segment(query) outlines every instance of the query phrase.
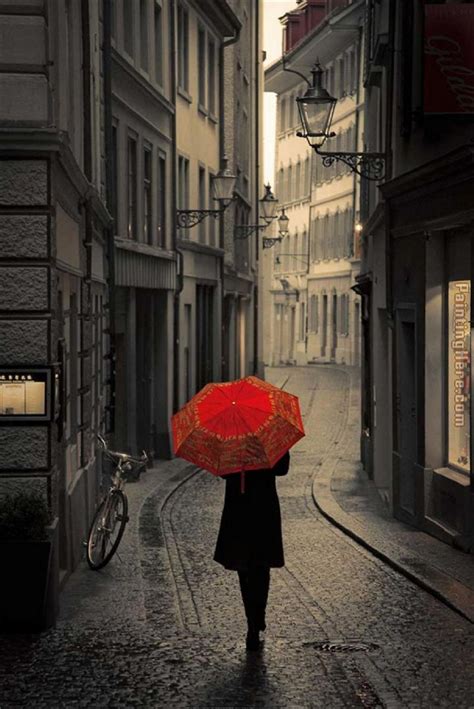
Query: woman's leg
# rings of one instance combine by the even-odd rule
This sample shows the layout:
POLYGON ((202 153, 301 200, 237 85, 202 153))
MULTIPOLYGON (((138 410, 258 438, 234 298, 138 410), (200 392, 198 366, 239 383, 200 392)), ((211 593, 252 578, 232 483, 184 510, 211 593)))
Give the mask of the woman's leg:
POLYGON ((243 602, 246 616, 249 627, 251 623, 253 610, 252 605, 252 599, 250 594, 249 575, 247 571, 240 571, 239 569, 238 573, 241 592, 243 602))
POLYGON ((265 613, 267 604, 270 581, 270 567, 264 566, 266 567, 259 567, 255 570, 254 579, 255 617, 257 627, 261 630, 265 630, 265 613))

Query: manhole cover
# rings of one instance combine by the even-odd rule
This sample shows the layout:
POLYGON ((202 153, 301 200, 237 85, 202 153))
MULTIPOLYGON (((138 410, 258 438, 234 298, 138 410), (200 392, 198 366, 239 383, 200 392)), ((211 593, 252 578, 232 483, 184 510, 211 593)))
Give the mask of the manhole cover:
POLYGON ((379 647, 376 643, 358 642, 343 642, 318 641, 314 642, 308 642, 303 644, 321 652, 338 653, 365 652, 376 651, 379 647))

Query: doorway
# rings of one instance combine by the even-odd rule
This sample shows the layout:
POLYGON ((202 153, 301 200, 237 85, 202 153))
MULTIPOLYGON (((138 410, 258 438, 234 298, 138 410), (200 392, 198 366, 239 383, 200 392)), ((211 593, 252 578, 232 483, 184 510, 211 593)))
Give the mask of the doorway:
POLYGON ((337 305, 338 301, 336 292, 332 296, 332 321, 331 344, 330 360, 334 362, 336 360, 337 338, 337 329, 338 325, 337 314, 337 305))
POLYGON ((321 349, 321 356, 323 359, 326 355, 327 340, 328 310, 328 298, 325 293, 323 296, 322 321, 321 349))
POLYGON ((417 449, 417 393, 416 370, 416 333, 415 308, 397 308, 396 319, 396 343, 395 434, 394 438, 398 460, 398 472, 395 465, 393 481, 394 488, 393 492, 394 506, 396 517, 406 522, 414 524, 418 507, 418 495, 416 475, 417 449))

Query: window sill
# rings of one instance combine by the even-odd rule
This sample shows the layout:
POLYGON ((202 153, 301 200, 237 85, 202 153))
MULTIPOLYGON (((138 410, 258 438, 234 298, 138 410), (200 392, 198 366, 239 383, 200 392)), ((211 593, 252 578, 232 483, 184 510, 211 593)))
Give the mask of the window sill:
POLYGON ((203 117, 207 117, 208 116, 208 112, 206 108, 201 104, 199 102, 198 107, 198 111, 203 117))
POLYGON ((192 103, 192 98, 188 91, 182 87, 178 86, 177 93, 190 104, 192 103))
POLYGON ((433 469, 433 473, 448 479, 464 487, 470 487, 470 478, 469 473, 463 473, 459 471, 452 468, 446 467, 440 467, 442 468, 433 469))
POLYGON ((208 116, 209 120, 215 124, 219 123, 218 122, 218 119, 216 115, 214 113, 210 112, 209 112, 208 116))

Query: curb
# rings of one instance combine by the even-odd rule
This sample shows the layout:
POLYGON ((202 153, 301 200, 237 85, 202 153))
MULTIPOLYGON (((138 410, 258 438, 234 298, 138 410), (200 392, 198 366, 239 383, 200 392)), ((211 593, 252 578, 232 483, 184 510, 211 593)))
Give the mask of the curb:
MULTIPOLYGON (((372 535, 363 525, 343 510, 334 497, 331 490, 331 481, 341 459, 342 452, 338 450, 338 454, 327 456, 312 481, 311 490, 314 503, 321 514, 333 525, 378 558, 426 591, 474 625, 474 590, 428 563, 420 556, 396 544, 385 542, 379 544, 368 538, 372 535)), ((350 405, 346 425, 346 433, 351 424, 351 407, 350 405)), ((350 399, 353 392, 352 377, 350 377, 350 399)), ((355 465, 360 466, 360 461, 354 461, 355 465)))

